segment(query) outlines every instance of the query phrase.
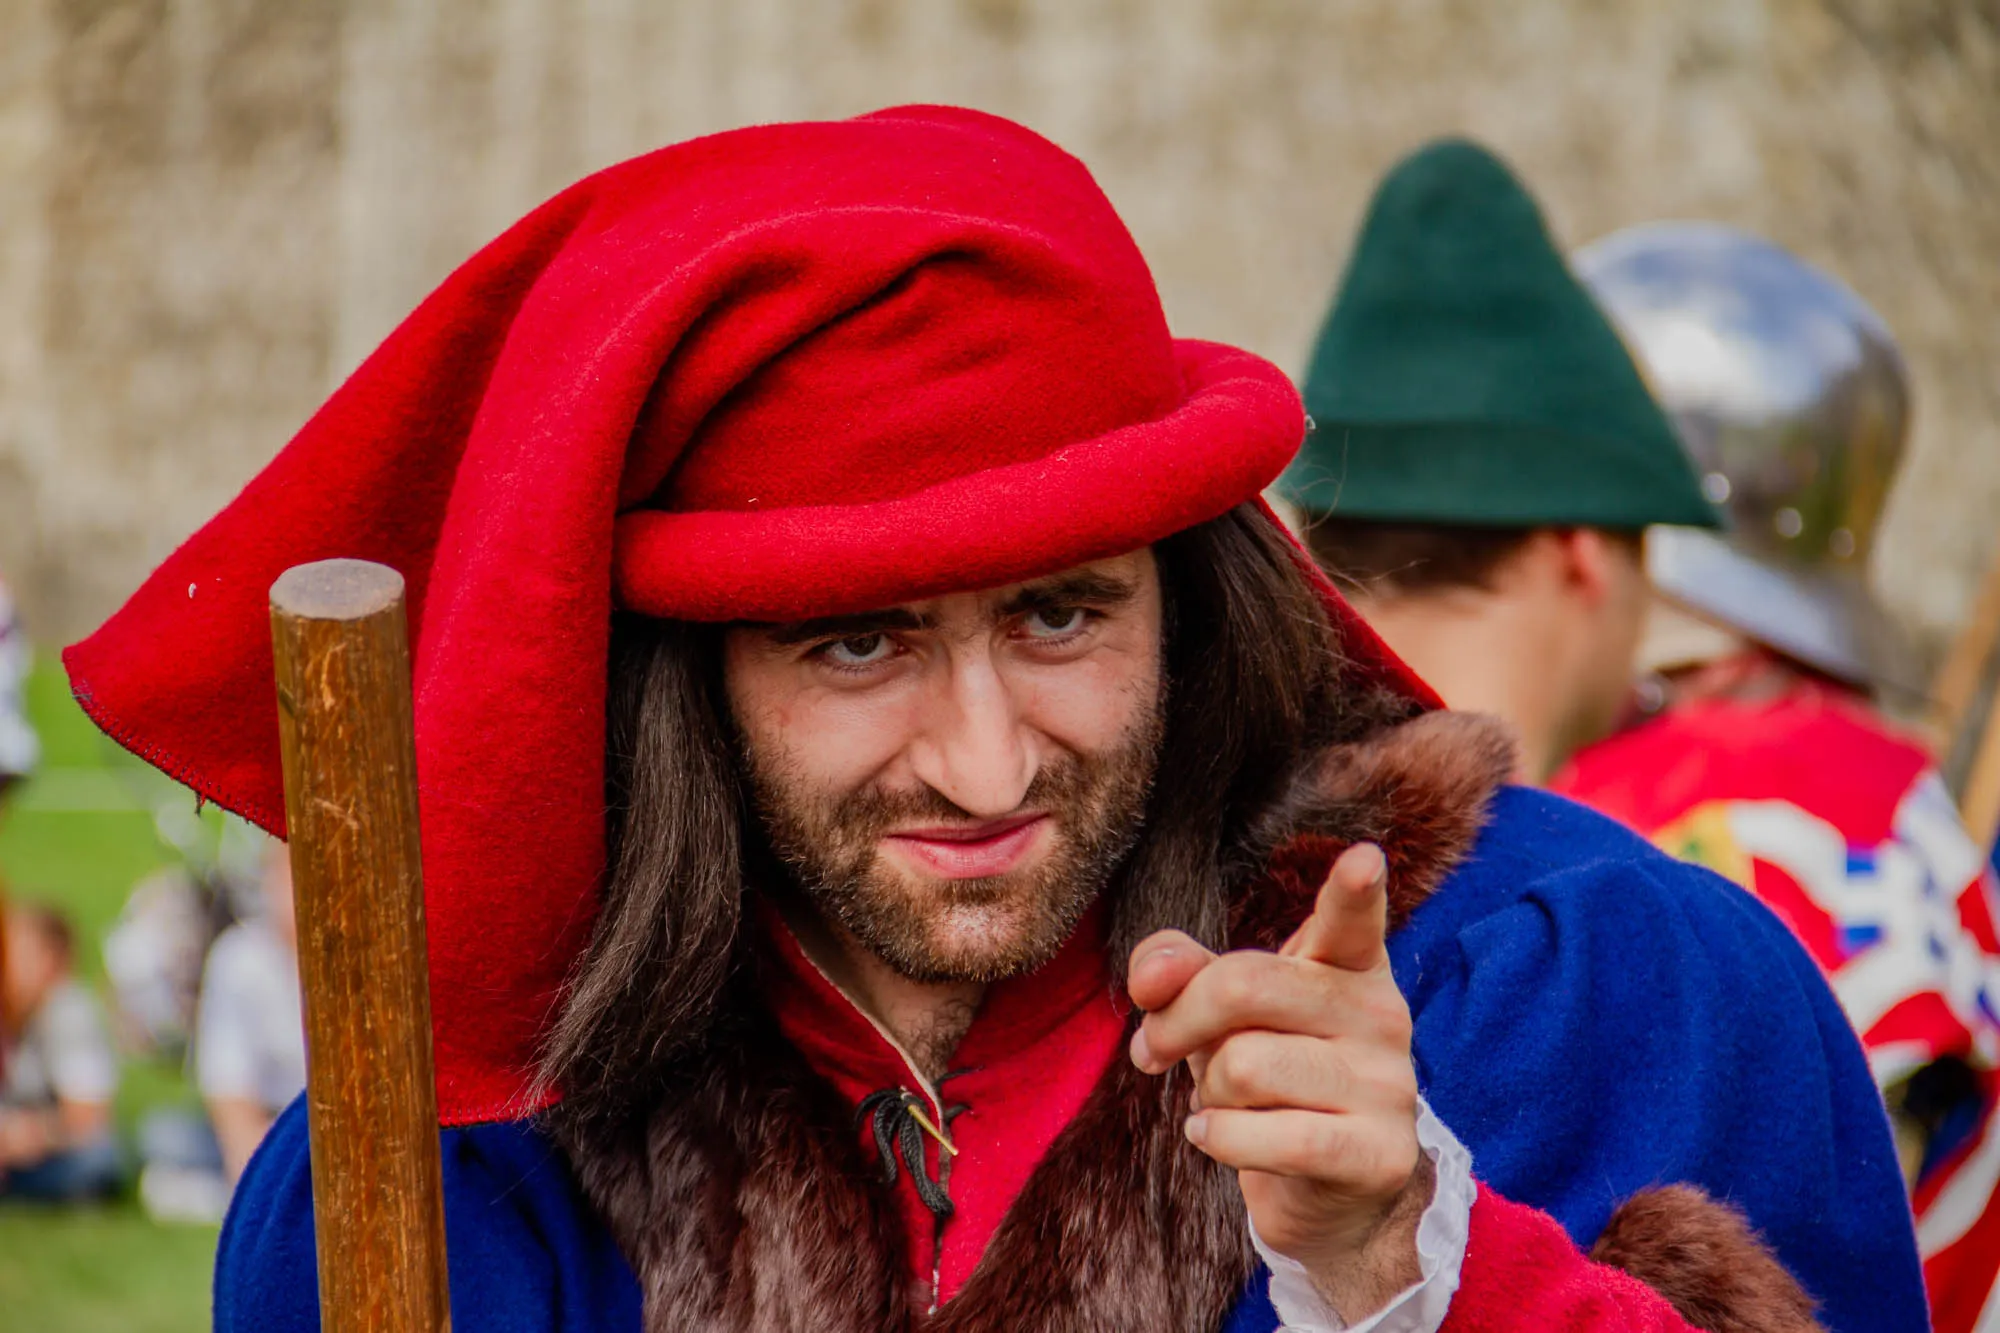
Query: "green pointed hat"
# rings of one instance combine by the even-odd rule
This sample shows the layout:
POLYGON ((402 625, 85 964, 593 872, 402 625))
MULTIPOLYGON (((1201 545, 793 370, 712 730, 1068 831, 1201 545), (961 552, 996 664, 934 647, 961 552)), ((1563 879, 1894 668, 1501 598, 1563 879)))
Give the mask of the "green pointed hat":
POLYGON ((1312 358, 1303 396, 1316 428, 1278 485, 1281 493, 1311 514, 1443 525, 1512 526, 1574 525, 1630 530, 1657 523, 1719 527, 1719 515, 1703 497, 1692 465, 1621 340, 1554 246, 1536 204, 1502 162, 1471 142, 1444 139, 1420 150, 1391 171, 1375 198, 1312 358))

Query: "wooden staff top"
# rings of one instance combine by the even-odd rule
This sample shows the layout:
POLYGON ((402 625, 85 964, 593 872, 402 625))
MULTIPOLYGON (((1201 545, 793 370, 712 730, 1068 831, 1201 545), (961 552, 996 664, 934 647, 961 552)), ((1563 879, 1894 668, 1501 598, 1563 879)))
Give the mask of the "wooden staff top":
POLYGON ((401 600, 406 586, 401 574, 385 565, 355 559, 330 559, 289 568, 271 587, 270 598, 273 607, 293 617, 312 620, 343 621, 361 619, 384 612, 401 600))

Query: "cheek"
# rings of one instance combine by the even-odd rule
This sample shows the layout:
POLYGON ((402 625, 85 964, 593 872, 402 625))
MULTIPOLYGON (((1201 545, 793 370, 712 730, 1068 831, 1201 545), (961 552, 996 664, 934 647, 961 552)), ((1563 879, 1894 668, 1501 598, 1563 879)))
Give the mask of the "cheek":
POLYGON ((1160 667, 1157 651, 1140 644, 1114 651, 1102 651, 1076 663, 1035 671, 1023 690, 1023 721, 1067 750, 1098 754, 1116 748, 1159 705, 1160 667))
POLYGON ((892 761, 902 747, 908 707, 893 691, 850 692, 817 687, 780 666, 730 663, 728 690, 733 719, 751 760, 759 769, 827 791, 846 792, 864 785, 892 761))

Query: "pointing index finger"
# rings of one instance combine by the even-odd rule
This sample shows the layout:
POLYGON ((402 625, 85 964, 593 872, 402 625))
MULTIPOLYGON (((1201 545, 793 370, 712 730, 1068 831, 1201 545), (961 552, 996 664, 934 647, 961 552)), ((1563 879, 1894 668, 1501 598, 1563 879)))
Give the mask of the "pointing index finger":
POLYGON ((1284 954, 1302 957, 1348 971, 1363 972, 1387 965, 1387 865, 1379 846, 1359 842, 1338 856, 1319 892, 1313 912, 1279 951, 1284 954))

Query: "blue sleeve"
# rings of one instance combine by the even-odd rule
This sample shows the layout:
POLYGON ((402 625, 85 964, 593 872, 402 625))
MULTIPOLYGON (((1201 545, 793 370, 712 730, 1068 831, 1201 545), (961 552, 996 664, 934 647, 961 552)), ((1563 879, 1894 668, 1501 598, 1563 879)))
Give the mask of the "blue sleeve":
POLYGON ((1861 1049, 1818 970, 1775 916, 1727 881, 1672 860, 1581 809, 1542 794, 1507 792, 1474 858, 1390 942, 1397 976, 1413 1008, 1418 1073, 1433 1107, 1472 1150, 1477 1173, 1506 1197, 1550 1211, 1586 1247, 1621 1200, 1655 1183, 1688 1181, 1740 1207, 1816 1299, 1835 1333, 1928 1327, 1913 1227, 1886 1117, 1861 1049))
MULTIPOLYGON (((622 1256, 577 1191, 566 1165, 549 1142, 527 1124, 509 1123, 446 1129, 441 1134, 449 1275, 454 1327, 484 1333, 640 1333, 638 1286, 622 1256)), ((215 1272, 214 1327, 217 1333, 315 1333, 320 1328, 307 1118, 302 1098, 281 1114, 240 1181, 221 1235, 215 1272)))

